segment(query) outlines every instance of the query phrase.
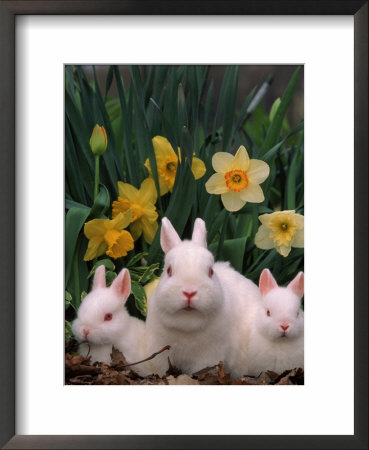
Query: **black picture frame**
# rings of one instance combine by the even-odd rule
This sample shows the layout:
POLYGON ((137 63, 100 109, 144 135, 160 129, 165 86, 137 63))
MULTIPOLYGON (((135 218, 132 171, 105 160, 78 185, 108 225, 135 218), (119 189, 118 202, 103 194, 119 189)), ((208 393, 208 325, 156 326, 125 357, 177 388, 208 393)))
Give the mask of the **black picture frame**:
POLYGON ((246 448, 259 449, 368 449, 368 443, 368 125, 368 1, 362 0, 201 0, 188 0, 184 3, 171 0, 67 0, 19 1, 0 1, 0 148, 1 153, 0 176, 0 198, 3 209, 0 220, 0 246, 2 253, 0 260, 0 350, 0 445, 7 449, 39 448, 92 449, 96 448, 175 449, 217 449, 221 448, 236 449, 246 448), (254 15, 352 15, 354 19, 355 64, 354 73, 354 117, 355 121, 354 138, 355 191, 354 212, 354 317, 355 321, 354 380, 354 435, 346 436, 187 436, 134 436, 130 435, 110 436, 15 436, 15 375, 15 302, 16 286, 15 267, 16 193, 15 166, 16 162, 15 145, 15 17, 21 14, 83 14, 87 15, 120 14, 126 15, 159 14, 254 15))

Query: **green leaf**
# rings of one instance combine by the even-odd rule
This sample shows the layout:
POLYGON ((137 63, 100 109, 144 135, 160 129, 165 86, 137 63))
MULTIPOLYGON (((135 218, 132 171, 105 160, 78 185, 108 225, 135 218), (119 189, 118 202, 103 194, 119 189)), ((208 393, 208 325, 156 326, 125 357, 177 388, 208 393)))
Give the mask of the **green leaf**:
POLYGON ((155 270, 156 272, 159 268, 159 263, 155 263, 146 268, 146 269, 143 274, 139 279, 140 283, 144 285, 145 284, 151 280, 155 274, 155 270))
MULTIPOLYGON (((226 261, 230 262, 231 266, 239 272, 242 273, 243 262, 246 245, 247 237, 225 240, 222 247, 221 253, 219 256, 218 260, 226 261)), ((211 244, 209 247, 210 251, 215 251, 216 247, 216 244, 211 244)))
POLYGON ((71 208, 67 213, 66 217, 65 234, 65 264, 66 262, 65 277, 67 283, 71 276, 74 255, 78 238, 81 230, 89 215, 90 211, 85 209, 77 208, 71 208))
POLYGON ((99 192, 90 211, 89 218, 99 218, 104 215, 109 208, 110 206, 110 197, 108 189, 102 184, 100 184, 99 187, 99 192))
POLYGON ((89 273, 87 278, 90 278, 95 273, 97 268, 102 265, 104 265, 107 270, 113 271, 115 270, 115 266, 112 260, 110 259, 101 259, 103 260, 98 260, 93 266, 93 267, 89 273))
POLYGON ((134 297, 135 301, 135 305, 142 315, 146 316, 147 312, 147 302, 146 295, 144 289, 140 284, 135 281, 131 281, 131 291, 134 297))
POLYGON ((142 252, 133 256, 126 264, 126 268, 134 266, 138 261, 141 261, 141 259, 146 257, 149 254, 146 252, 142 252))
POLYGON ((107 286, 110 286, 112 282, 113 282, 117 275, 115 272, 108 270, 106 273, 106 282, 107 286))
POLYGON ((183 85, 181 83, 178 85, 177 106, 177 122, 179 129, 179 134, 183 127, 188 127, 188 121, 186 105, 186 98, 185 98, 183 85))
POLYGON ((277 98, 274 102, 270 110, 269 117, 270 122, 272 122, 274 118, 279 106, 281 102, 281 99, 279 98, 277 98))
POLYGON ((90 208, 87 206, 81 203, 73 201, 74 200, 66 199, 65 202, 65 207, 66 209, 77 208, 85 209, 89 211, 90 211, 90 208))
POLYGON ((296 201, 296 163, 298 156, 298 151, 295 151, 295 153, 293 157, 289 168, 288 171, 286 187, 286 191, 287 201, 286 206, 288 210, 294 210, 296 206, 295 199, 296 201))
POLYGON ((298 78, 301 68, 301 66, 296 69, 296 70, 292 76, 290 81, 282 97, 281 101, 275 114, 272 122, 269 128, 263 145, 262 152, 263 154, 274 146, 275 146, 280 138, 284 118, 288 107, 295 89, 298 78))
POLYGON ((72 338, 73 334, 72 335, 72 330, 71 323, 69 321, 65 320, 65 338, 68 339, 72 338))
POLYGON ((228 151, 231 143, 232 129, 234 120, 236 105, 238 85, 238 78, 239 66, 233 65, 226 68, 221 88, 216 116, 215 125, 217 122, 221 111, 223 114, 223 151, 228 151))
POLYGON ((125 94, 124 89, 123 81, 117 66, 113 66, 113 70, 116 81, 119 98, 120 101, 122 126, 124 131, 124 146, 122 150, 127 167, 128 174, 130 182, 138 188, 139 182, 139 178, 137 169, 136 164, 135 157, 132 146, 132 141, 130 133, 132 126, 130 119, 129 119, 132 114, 131 110, 127 106, 125 94))

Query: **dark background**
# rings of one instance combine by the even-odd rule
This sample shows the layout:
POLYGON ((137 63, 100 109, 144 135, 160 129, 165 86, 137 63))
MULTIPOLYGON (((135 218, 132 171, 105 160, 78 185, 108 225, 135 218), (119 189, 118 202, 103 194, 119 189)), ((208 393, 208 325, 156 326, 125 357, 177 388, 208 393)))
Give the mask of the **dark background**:
MULTIPOLYGON (((274 77, 269 89, 262 102, 268 113, 273 103, 277 98, 282 96, 294 71, 295 71, 298 65, 239 65, 239 82, 238 86, 239 94, 236 107, 241 108, 247 96, 256 85, 261 86, 265 80, 273 73, 274 77)), ((302 70, 297 83, 296 89, 292 97, 290 105, 287 112, 287 117, 292 127, 297 125, 304 117, 304 78, 302 70)), ((226 65, 212 65, 209 71, 209 80, 214 80, 214 86, 215 100, 218 97, 226 65)), ((99 82, 102 89, 104 89, 107 72, 109 66, 101 65, 96 65, 96 70, 99 82)), ((119 68, 124 80, 125 85, 129 87, 130 77, 128 65, 121 65, 119 68)), ((94 80, 92 66, 85 66, 84 70, 90 81, 94 80)), ((109 96, 118 97, 118 95, 115 84, 113 83, 109 92, 109 96)))

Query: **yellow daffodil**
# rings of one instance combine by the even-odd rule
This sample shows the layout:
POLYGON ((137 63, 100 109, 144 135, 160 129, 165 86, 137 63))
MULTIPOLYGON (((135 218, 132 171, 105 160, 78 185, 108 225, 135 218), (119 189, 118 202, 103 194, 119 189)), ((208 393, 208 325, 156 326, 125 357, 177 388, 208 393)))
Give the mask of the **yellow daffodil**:
POLYGON ((106 151, 107 145, 107 136, 105 128, 96 124, 93 130, 89 143, 92 151, 94 155, 101 155, 106 151))
POLYGON ((213 167, 216 173, 211 176, 205 185, 207 192, 211 194, 221 194, 222 203, 228 211, 239 211, 247 202, 258 203, 264 201, 264 194, 259 184, 263 182, 268 176, 270 170, 268 164, 262 161, 254 159, 250 160, 247 152, 245 146, 240 146, 235 155, 227 152, 218 152, 213 155, 212 162, 213 167))
MULTIPOLYGON (((178 162, 178 158, 169 141, 165 137, 157 136, 152 139, 155 155, 159 181, 160 193, 161 196, 165 194, 169 191, 172 191, 176 174, 178 162)), ((193 157, 191 169, 195 179, 199 179, 205 174, 206 170, 205 164, 199 158, 193 157)), ((152 177, 152 171, 149 160, 148 158, 145 162, 145 166, 148 170, 151 177, 152 177)), ((178 148, 179 162, 181 162, 180 148, 178 148)))
POLYGON ((105 253, 115 259, 124 256, 126 256, 128 251, 134 249, 134 242, 130 233, 124 229, 129 225, 132 215, 132 210, 129 210, 124 213, 118 214, 113 220, 105 219, 94 219, 84 224, 84 232, 89 241, 87 250, 84 257, 85 262, 91 260, 105 253))
POLYGON ((257 232, 255 236, 255 245, 262 249, 270 249, 275 248, 282 256, 287 257, 291 250, 291 247, 304 248, 304 216, 298 214, 293 210, 287 210, 268 214, 264 214, 258 217, 262 224, 257 232))
POLYGON ((113 202, 112 209, 112 215, 114 219, 118 214, 131 209, 132 213, 130 228, 134 240, 137 240, 141 235, 143 233, 144 238, 147 243, 151 244, 158 228, 157 220, 158 216, 155 206, 154 206, 157 199, 157 194, 154 181, 150 178, 148 178, 143 181, 139 190, 128 183, 118 182, 119 195, 118 200, 113 202))

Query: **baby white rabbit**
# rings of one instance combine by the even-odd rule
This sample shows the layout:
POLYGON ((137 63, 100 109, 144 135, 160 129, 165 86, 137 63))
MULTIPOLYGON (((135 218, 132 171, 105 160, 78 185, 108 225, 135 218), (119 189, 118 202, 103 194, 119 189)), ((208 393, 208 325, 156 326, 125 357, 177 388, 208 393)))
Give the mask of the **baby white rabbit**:
POLYGON ((259 375, 262 371, 271 370, 277 373, 281 373, 286 370, 304 366, 304 314, 300 307, 301 300, 304 290, 304 275, 302 271, 285 287, 279 287, 269 269, 264 269, 260 276, 259 287, 262 298, 255 312, 248 343, 247 356, 247 375, 259 375))
MULTIPOLYGON (((111 364, 111 353, 113 345, 123 353, 128 363, 136 362, 146 357, 146 340, 145 323, 137 318, 130 316, 125 306, 126 301, 129 296, 131 288, 130 275, 128 269, 123 269, 114 280, 110 287, 106 287, 105 268, 102 264, 96 270, 93 282, 93 289, 84 299, 79 308, 77 317, 72 324, 72 330, 75 337, 80 343, 79 352, 84 356, 91 354, 91 362, 99 361, 111 364)), ((138 372, 141 365, 137 365, 138 372)))
POLYGON ((237 323, 241 303, 243 308, 260 295, 257 286, 243 277, 226 263, 214 263, 214 256, 207 250, 205 222, 201 219, 196 219, 191 241, 182 241, 168 219, 163 217, 161 231, 161 246, 165 254, 164 271, 156 288, 150 297, 146 322, 149 354, 166 345, 171 345, 170 351, 151 360, 156 372, 162 376, 168 368, 168 355, 172 364, 187 374, 191 374, 207 366, 211 366, 223 361, 227 370, 227 358, 239 332, 237 323))

